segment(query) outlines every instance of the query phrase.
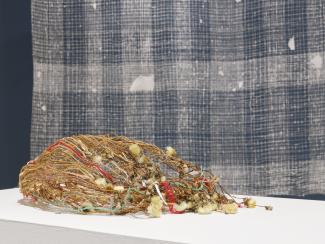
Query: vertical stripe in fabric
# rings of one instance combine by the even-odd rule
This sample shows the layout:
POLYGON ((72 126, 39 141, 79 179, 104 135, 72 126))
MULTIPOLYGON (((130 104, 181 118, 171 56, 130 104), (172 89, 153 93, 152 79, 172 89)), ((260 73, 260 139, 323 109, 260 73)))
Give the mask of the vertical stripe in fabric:
POLYGON ((104 122, 108 132, 116 134, 125 134, 124 117, 124 107, 125 99, 123 89, 123 85, 122 52, 123 54, 122 45, 122 28, 121 24, 122 8, 122 0, 115 0, 111 1, 105 1, 102 6, 103 29, 102 38, 102 51, 103 75, 103 90, 104 116, 104 122))
POLYGON ((244 76, 246 83, 250 85, 250 89, 245 91, 245 106, 246 148, 245 152, 246 162, 249 164, 268 164, 268 114, 268 83, 266 79, 267 75, 267 66, 264 57, 267 47, 262 14, 263 2, 258 0, 253 0, 246 3, 245 16, 244 44, 245 66, 245 72, 244 76), (257 71, 257 77, 251 77, 251 73, 257 71), (254 58, 258 58, 255 63, 250 60, 254 58), (252 78, 256 78, 255 79, 253 83, 252 78))
POLYGON ((176 1, 170 0, 161 1, 159 0, 152 0, 152 36, 153 42, 152 46, 154 70, 155 77, 154 100, 155 119, 154 122, 154 141, 156 145, 163 147, 169 145, 175 145, 177 137, 177 114, 178 106, 177 97, 178 95, 177 91, 175 66, 178 55, 175 43, 175 37, 174 8, 173 3, 176 1))
POLYGON ((190 151, 189 152, 189 159, 195 162, 200 162, 205 167, 209 166, 206 164, 211 161, 211 154, 209 153, 202 154, 201 152, 206 151, 211 152, 211 137, 210 114, 210 104, 211 100, 210 96, 211 92, 210 77, 210 66, 212 54, 210 23, 210 1, 206 1, 190 0, 191 35, 192 45, 191 50, 191 54, 193 62, 193 77, 196 89, 191 91, 186 91, 188 97, 189 115, 189 122, 190 134, 188 138, 190 151))
POLYGON ((269 93, 267 75, 268 70, 267 63, 267 43, 263 15, 263 1, 255 0, 246 2, 245 10, 244 41, 244 71, 245 69, 244 79, 249 88, 244 91, 244 103, 245 145, 245 150, 244 154, 246 166, 251 166, 251 170, 247 176, 247 186, 257 193, 260 188, 265 188, 270 184, 269 171, 267 168, 270 163, 268 153, 269 147, 268 132, 268 105, 269 93), (255 185, 257 180, 260 185, 255 185))
POLYGON ((306 1, 302 0, 287 0, 285 6, 285 17, 286 35, 288 42, 294 40, 294 48, 289 48, 287 52, 287 71, 289 75, 286 87, 287 101, 286 111, 288 127, 288 137, 289 149, 288 166, 290 170, 290 178, 292 183, 291 192, 306 192, 307 188, 309 171, 305 165, 310 159, 309 136, 309 121, 308 66, 307 57, 308 47, 307 32, 306 1), (301 179, 298 184, 294 182, 297 178, 301 179))
POLYGON ((84 90, 86 79, 85 68, 84 68, 87 63, 87 40, 85 37, 85 5, 84 0, 68 2, 67 5, 63 10, 63 24, 64 46, 63 56, 64 73, 63 106, 62 125, 63 135, 66 136, 73 134, 86 133, 88 126, 86 118, 87 118, 87 98, 84 90))
POLYGON ((306 1, 302 0, 291 0, 286 2, 285 9, 286 31, 287 41, 294 37, 295 48, 294 50, 288 49, 287 58, 288 72, 291 76, 288 82, 287 87, 288 105, 287 110, 289 133, 290 159, 294 161, 310 160, 309 151, 308 131, 309 125, 309 116, 308 109, 309 105, 308 98, 308 84, 307 80, 308 74, 308 63, 304 61, 309 57, 306 54, 308 49, 306 9, 306 1))

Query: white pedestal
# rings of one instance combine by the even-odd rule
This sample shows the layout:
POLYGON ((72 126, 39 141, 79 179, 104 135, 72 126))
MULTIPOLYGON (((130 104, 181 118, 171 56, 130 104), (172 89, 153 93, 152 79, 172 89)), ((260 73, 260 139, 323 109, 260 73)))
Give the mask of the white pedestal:
POLYGON ((157 219, 143 219, 130 216, 117 216, 58 214, 22 205, 18 202, 22 197, 18 189, 0 190, 0 243, 10 244, 15 243, 31 243, 36 244, 41 243, 52 244, 69 243, 88 244, 103 243, 107 244, 112 243, 203 243, 224 243, 275 244, 287 243, 302 244, 308 243, 315 244, 325 244, 324 230, 325 226, 325 201, 297 200, 288 199, 255 197, 258 203, 262 205, 270 205, 274 206, 274 211, 267 211, 262 208, 250 209, 239 209, 239 213, 235 215, 227 215, 219 213, 208 215, 187 214, 179 215, 167 214, 157 219))

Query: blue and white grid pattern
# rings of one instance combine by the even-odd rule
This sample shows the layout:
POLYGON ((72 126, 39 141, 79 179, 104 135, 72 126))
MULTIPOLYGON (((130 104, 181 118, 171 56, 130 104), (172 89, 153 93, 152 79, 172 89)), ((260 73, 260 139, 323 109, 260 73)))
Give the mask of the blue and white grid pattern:
POLYGON ((300 195, 318 193, 325 193, 325 44, 325 2, 321 0, 112 0, 32 0, 34 75, 33 114, 31 138, 31 152, 34 157, 56 139, 73 134, 88 133, 94 134, 115 133, 151 142, 163 147, 171 144, 182 157, 195 162, 221 176, 222 182, 231 192, 263 195, 274 194, 300 195))

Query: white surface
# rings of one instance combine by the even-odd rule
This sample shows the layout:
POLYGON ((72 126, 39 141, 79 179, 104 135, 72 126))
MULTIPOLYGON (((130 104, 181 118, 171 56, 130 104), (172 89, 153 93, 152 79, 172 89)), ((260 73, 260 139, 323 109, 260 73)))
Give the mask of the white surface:
POLYGON ((288 243, 304 243, 321 244, 325 243, 324 229, 325 225, 325 201, 319 201, 256 197, 257 203, 263 205, 270 205, 274 206, 274 211, 267 211, 262 208, 250 209, 239 209, 239 213, 235 215, 227 215, 216 213, 209 215, 186 214, 180 215, 167 214, 158 219, 141 219, 130 216, 108 216, 88 215, 58 214, 22 205, 16 202, 21 199, 18 189, 0 190, 0 243, 19 243, 19 235, 24 231, 28 233, 24 238, 24 243, 37 243, 32 238, 41 234, 46 236, 48 231, 50 239, 47 243, 64 243, 52 238, 54 232, 57 237, 69 235, 65 240, 78 239, 78 243, 89 243, 95 240, 106 240, 106 243, 163 243, 167 242, 186 243, 245 243, 254 244, 261 243, 265 244, 288 243))

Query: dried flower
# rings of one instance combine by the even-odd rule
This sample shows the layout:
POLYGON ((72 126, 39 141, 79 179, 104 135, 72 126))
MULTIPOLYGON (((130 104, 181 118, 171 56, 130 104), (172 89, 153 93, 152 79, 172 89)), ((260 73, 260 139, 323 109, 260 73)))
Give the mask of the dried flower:
POLYGON ((107 187, 107 183, 105 178, 99 178, 95 180, 96 185, 101 188, 106 188, 107 187))
POLYGON ((209 204, 210 208, 214 211, 218 209, 218 204, 214 203, 210 203, 212 204, 209 204))
POLYGON ((102 162, 102 157, 98 155, 96 155, 96 157, 95 155, 93 159, 94 163, 99 164, 103 163, 102 162))
POLYGON ((159 196, 154 196, 151 198, 151 202, 147 209, 148 213, 150 217, 154 217, 156 218, 161 216, 163 203, 162 202, 159 196))
POLYGON ((215 192, 212 196, 212 200, 217 201, 219 199, 219 195, 216 193, 215 192))
POLYGON ((129 146, 129 150, 133 157, 139 157, 141 153, 141 149, 138 144, 132 144, 129 146))
POLYGON ((251 198, 245 198, 244 201, 245 206, 249 208, 255 208, 256 206, 256 201, 251 198))
POLYGON ((273 207, 271 206, 265 206, 265 209, 269 211, 272 211, 273 209, 273 207))
POLYGON ((113 190, 121 193, 124 192, 125 188, 124 190, 124 186, 115 186, 114 185, 113 190))
POLYGON ((200 197, 198 193, 196 193, 193 197, 194 201, 199 201, 200 199, 200 197))
POLYGON ((223 204, 221 205, 222 209, 225 212, 223 213, 229 214, 233 214, 237 213, 237 210, 238 208, 236 203, 231 203, 227 204, 223 204))
POLYGON ((147 164, 149 162, 149 158, 147 156, 143 155, 139 158, 138 162, 142 164, 147 164))
POLYGON ((191 209, 193 207, 193 203, 191 202, 187 202, 187 209, 191 209))
POLYGON ((209 214, 216 210, 219 207, 217 206, 219 205, 210 203, 202 207, 197 208, 197 213, 202 214, 209 214))
POLYGON ((171 157, 176 156, 177 155, 176 151, 173 147, 169 146, 167 146, 166 149, 166 154, 171 157))
POLYGON ((174 209, 177 211, 183 211, 187 209, 188 209, 188 205, 187 202, 184 201, 179 204, 174 204, 174 209))
POLYGON ((197 210, 196 210, 198 214, 209 214, 213 211, 211 209, 206 207, 206 206, 202 207, 197 208, 197 210))

